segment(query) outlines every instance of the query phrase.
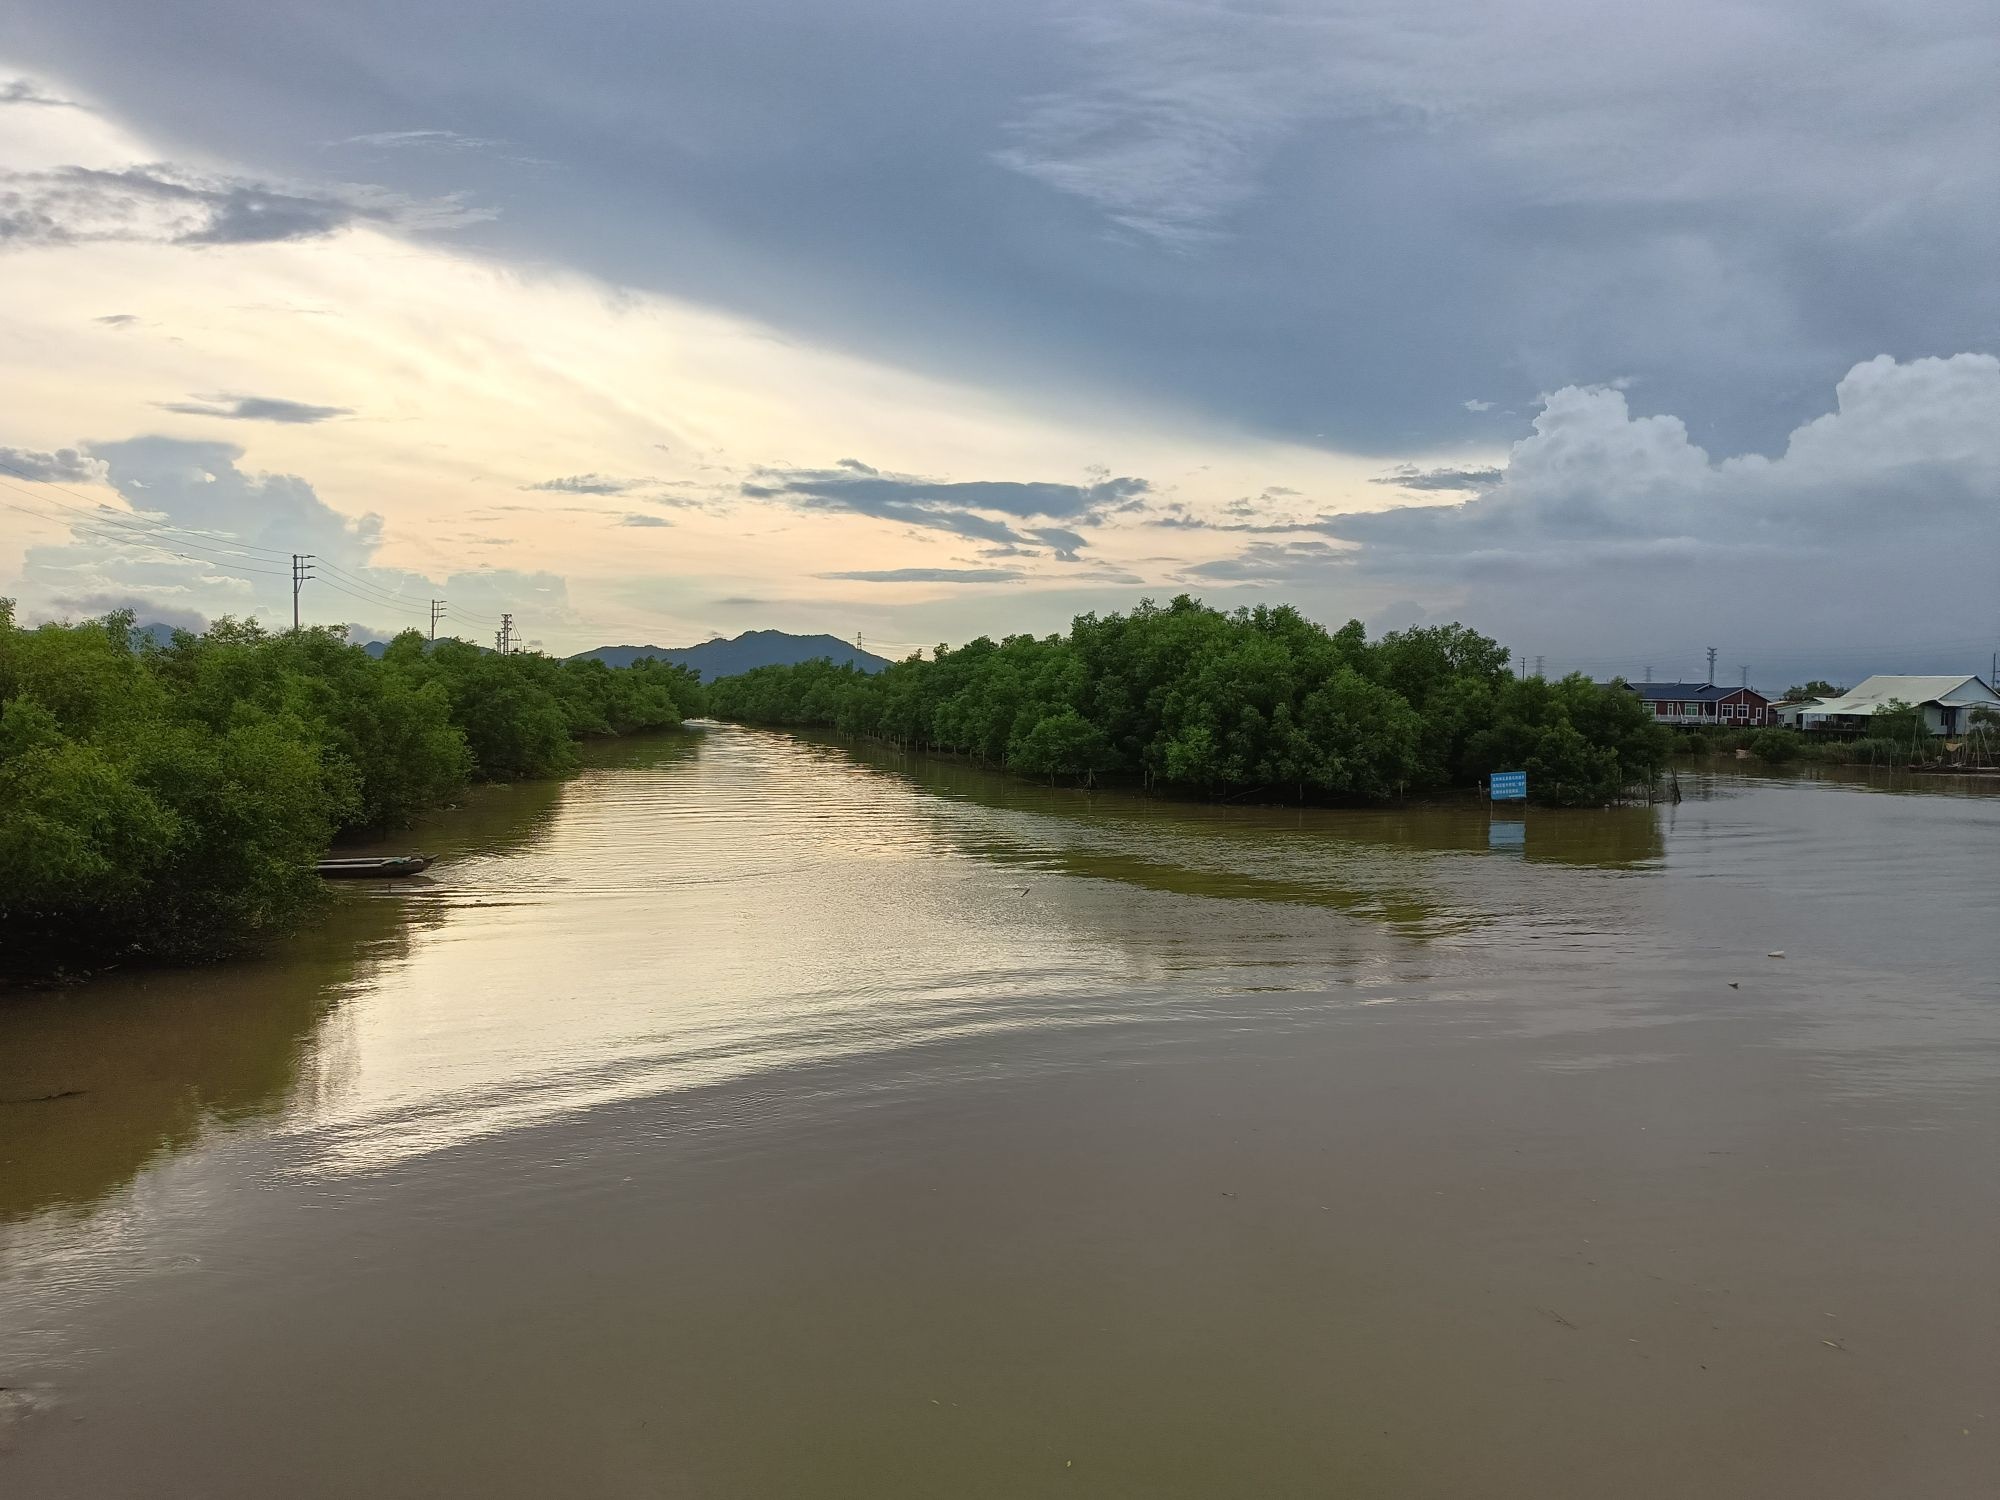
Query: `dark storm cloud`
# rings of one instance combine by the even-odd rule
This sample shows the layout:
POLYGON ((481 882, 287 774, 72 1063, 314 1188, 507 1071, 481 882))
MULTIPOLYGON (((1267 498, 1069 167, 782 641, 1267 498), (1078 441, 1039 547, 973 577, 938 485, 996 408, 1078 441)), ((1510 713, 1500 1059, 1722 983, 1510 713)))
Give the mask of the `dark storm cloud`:
MULTIPOLYGON (((348 139, 403 193, 507 195, 508 215, 474 234, 481 247, 726 305, 814 338, 1049 398, 1108 384, 1252 428, 1396 457, 1514 434, 1537 392, 1624 375, 1721 451, 1770 450, 1842 371, 1884 349, 1944 353, 2000 325, 2000 283, 1986 274, 2000 201, 1990 8, 1957 0, 1831 7, 1805 0, 1628 7, 1546 0, 1530 23, 1483 0, 1272 0, 1249 7, 1138 0, 977 7, 963 1, 648 8, 627 0, 506 9, 469 34, 449 0, 363 0, 344 10, 335 67, 325 38, 258 0, 163 6, 151 0, 26 0, 17 57, 43 58, 142 132, 299 178, 324 169, 326 141, 348 139), (462 141, 494 142, 573 166, 529 179, 462 141)), ((316 233, 342 209, 272 215, 316 233)))
POLYGON ((310 404, 281 398, 219 394, 185 402, 159 403, 161 409, 180 414, 212 417, 230 420, 268 421, 286 424, 310 424, 352 414, 349 408, 310 404))
POLYGON ((367 186, 286 187, 240 178, 196 172, 168 164, 149 164, 110 170, 73 166, 37 171, 0 170, 0 244, 39 245, 118 241, 143 241, 195 246, 266 243, 321 238, 361 224, 418 229, 448 228, 475 221, 481 214, 452 197, 424 201, 367 186))
POLYGON ((822 573, 814 576, 824 579, 890 583, 937 583, 970 584, 1013 581, 1026 576, 1018 569, 967 569, 907 567, 882 570, 856 570, 822 573))

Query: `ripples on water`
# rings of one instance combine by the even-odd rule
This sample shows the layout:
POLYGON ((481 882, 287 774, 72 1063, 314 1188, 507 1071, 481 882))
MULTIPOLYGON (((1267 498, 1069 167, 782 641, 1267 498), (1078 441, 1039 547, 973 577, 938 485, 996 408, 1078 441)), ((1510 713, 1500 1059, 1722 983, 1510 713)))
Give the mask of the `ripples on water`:
POLYGON ((1045 1493, 1060 1430, 1136 1493, 1355 1493, 1516 1493, 1965 1493, 1990 1396, 1991 1259, 2000 958, 1990 912, 2000 798, 1720 774, 1694 778, 1681 806, 1490 815, 1482 804, 1323 812, 1189 804, 1040 787, 950 763, 722 727, 606 746, 572 783, 483 789, 412 837, 440 859, 422 880, 342 891, 326 921, 265 956, 197 971, 135 973, 0 1006, 0 1388, 0 1490, 13 1426, 54 1493, 116 1493, 171 1473, 193 1494, 366 1493, 392 1468, 487 1493, 650 1493, 683 1462, 709 1465, 687 1493, 1045 1493), (71 1399, 93 1442, 59 1443, 71 1399), (1744 1481, 1695 1485, 1676 1461, 1744 1481))
MULTIPOLYGON (((338 920, 271 958, 194 975, 154 974, 10 1013, 16 1059, 49 1054, 12 1092, 63 1082, 64 1034, 175 1035, 191 1053, 215 1045, 205 1024, 272 1023, 286 1044, 254 1115, 280 1110, 304 1172, 368 1168, 605 1103, 815 1063, 926 1048, 984 1034, 1186 1024, 1238 1012, 1267 1028, 1332 1005, 1505 998, 1487 1019, 1514 1028, 1585 1031, 1673 1025, 1678 979, 1712 989, 1718 964, 1799 1018, 1798 1044, 1823 1048, 1859 1089, 1927 1074, 1938 1087, 1992 1078, 1994 942, 1985 905, 2000 798, 1882 796, 1836 786, 1714 778, 1682 806, 1526 813, 1520 847, 1490 848, 1488 811, 1478 803, 1369 812, 1204 806, 1035 786, 963 766, 715 726, 702 734, 605 746, 595 766, 567 786, 493 788, 420 833, 443 857, 425 880, 348 895, 338 920), (220 980, 212 1005, 190 1000, 220 980)), ((236 1114, 224 1088, 183 1122, 161 1127, 167 1139, 236 1114)))

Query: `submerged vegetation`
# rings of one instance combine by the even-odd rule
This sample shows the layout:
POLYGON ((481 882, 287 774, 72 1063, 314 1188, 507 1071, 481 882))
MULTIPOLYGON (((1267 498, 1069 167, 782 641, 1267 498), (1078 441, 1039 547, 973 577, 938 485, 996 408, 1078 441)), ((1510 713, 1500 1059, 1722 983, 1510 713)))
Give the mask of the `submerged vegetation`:
POLYGON ((1079 616, 1067 636, 984 638, 868 674, 822 661, 760 669, 710 685, 710 710, 718 717, 756 724, 829 728, 916 748, 951 751, 1027 775, 1089 783, 1108 777, 1196 795, 1294 800, 1373 801, 1472 785, 1496 769, 1526 769, 1535 800, 1562 805, 1603 804, 1652 781, 1667 760, 1671 739, 1634 695, 1574 676, 1555 681, 1513 676, 1504 647, 1460 625, 1410 629, 1369 640, 1359 621, 1331 633, 1289 606, 1220 612, 1183 595, 1164 607, 1148 601, 1129 615, 1079 616))
POLYGON ((289 922, 319 895, 313 864, 339 832, 400 826, 472 781, 557 776, 576 766, 576 739, 675 724, 702 707, 702 688, 691 673, 650 659, 626 668, 489 652, 455 640, 429 644, 413 631, 396 638, 378 660, 331 628, 269 634, 254 624, 222 620, 201 636, 180 634, 165 649, 134 641, 129 614, 75 626, 16 627, 9 601, 0 600, 0 953, 13 968, 72 962, 89 968, 132 955, 190 959, 227 951, 289 922))

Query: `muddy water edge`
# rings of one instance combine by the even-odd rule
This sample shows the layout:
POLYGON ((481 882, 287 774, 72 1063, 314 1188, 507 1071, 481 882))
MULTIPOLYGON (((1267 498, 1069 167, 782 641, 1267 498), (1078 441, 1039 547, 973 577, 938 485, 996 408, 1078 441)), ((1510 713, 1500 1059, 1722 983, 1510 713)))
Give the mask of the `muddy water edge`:
POLYGON ((341 891, 327 919, 266 955, 203 969, 113 974, 62 992, 0 996, 0 1492, 12 1497, 422 1494, 672 1496, 1977 1496, 2000 1490, 2000 797, 1973 785, 1684 772, 1680 806, 1493 815, 1477 804, 1355 812, 1210 807, 1039 787, 964 766, 721 726, 605 747, 574 782, 486 790, 413 836, 440 859, 420 881, 341 891))

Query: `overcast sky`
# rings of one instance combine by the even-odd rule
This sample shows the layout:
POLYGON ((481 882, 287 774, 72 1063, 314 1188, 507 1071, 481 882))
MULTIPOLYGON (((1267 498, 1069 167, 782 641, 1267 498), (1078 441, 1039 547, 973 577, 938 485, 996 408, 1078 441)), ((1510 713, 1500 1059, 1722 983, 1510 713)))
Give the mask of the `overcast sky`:
POLYGON ((1329 623, 1466 620, 1555 669, 1700 676, 1705 646, 1762 685, 1875 670, 1985 670, 2000 624, 2000 35, 1989 0, 1608 0, 1097 0, 487 4, 402 0, 305 7, 262 0, 15 0, 0 18, 0 587, 37 618, 131 604, 155 619, 290 618, 289 553, 321 557, 304 613, 384 632, 426 620, 433 596, 474 636, 505 610, 553 651, 617 641, 674 644, 757 626, 834 631, 891 651, 988 632, 1059 630, 1072 614, 1190 590, 1220 604, 1287 598, 1329 623))

